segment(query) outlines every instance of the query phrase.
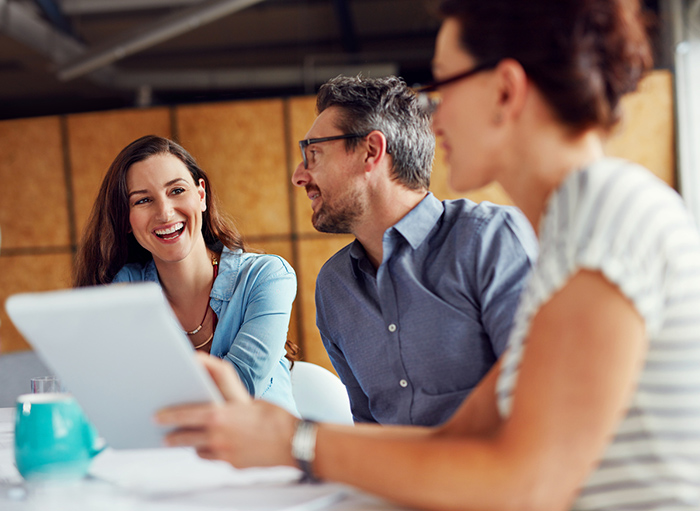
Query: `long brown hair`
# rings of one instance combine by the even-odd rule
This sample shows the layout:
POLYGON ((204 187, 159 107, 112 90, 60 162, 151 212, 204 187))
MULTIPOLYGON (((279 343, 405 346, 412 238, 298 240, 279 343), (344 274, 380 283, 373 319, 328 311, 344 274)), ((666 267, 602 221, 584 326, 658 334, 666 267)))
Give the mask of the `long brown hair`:
POLYGON ((146 263, 152 258, 151 254, 139 244, 130 231, 128 193, 126 179, 128 171, 133 164, 143 161, 154 155, 169 154, 179 159, 186 167, 196 183, 204 179, 206 194, 206 210, 202 215, 202 233, 206 245, 211 251, 220 252, 224 245, 232 250, 239 249, 246 250, 242 237, 229 220, 219 213, 218 203, 208 177, 188 152, 178 144, 168 139, 153 135, 149 135, 140 138, 131 143, 120 152, 110 166, 104 178, 84 231, 75 262, 73 276, 73 287, 79 287, 110 283, 116 274, 125 264, 135 262, 146 263))

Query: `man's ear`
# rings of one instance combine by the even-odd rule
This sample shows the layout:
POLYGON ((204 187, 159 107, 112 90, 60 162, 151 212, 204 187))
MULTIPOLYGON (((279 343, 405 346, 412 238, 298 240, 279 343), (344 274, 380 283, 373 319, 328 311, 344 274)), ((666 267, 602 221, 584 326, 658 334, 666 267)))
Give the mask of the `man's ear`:
POLYGON ((366 138, 366 151, 365 164, 375 166, 383 160, 387 155, 387 141, 385 135, 380 131, 374 129, 366 138))
POLYGON ((524 69, 520 63, 513 59, 503 59, 496 68, 497 90, 498 95, 492 122, 499 124, 506 119, 515 119, 520 115, 525 106, 529 85, 527 75, 524 69))

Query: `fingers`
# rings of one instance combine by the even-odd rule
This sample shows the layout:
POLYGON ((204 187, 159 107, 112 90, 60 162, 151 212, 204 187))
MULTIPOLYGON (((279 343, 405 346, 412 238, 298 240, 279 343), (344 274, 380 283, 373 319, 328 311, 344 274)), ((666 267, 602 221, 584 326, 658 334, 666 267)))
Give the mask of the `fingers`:
POLYGON ((203 353, 197 353, 198 358, 212 378, 226 401, 232 401, 240 403, 248 402, 253 400, 245 387, 240 380, 235 370, 230 363, 203 353))
POLYGON ((212 422, 215 408, 211 405, 185 405, 183 406, 172 407, 158 411, 155 416, 155 421, 159 424, 165 426, 172 426, 180 428, 201 428, 212 422))
POLYGON ((199 450, 210 452, 209 445, 209 436, 206 431, 198 430, 179 429, 165 436, 165 444, 170 447, 193 447, 199 450))

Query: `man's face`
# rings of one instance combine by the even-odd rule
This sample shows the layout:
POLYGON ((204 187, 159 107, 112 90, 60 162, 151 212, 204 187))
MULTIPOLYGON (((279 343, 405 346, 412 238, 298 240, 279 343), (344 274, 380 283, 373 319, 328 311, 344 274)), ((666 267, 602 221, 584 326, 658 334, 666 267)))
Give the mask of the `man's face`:
MULTIPOLYGON (((345 140, 340 139, 311 144, 306 147, 308 168, 305 168, 303 161, 297 167, 292 177, 293 184, 305 188, 313 210, 312 221, 314 228, 320 232, 333 233, 353 233, 356 223, 367 209, 366 197, 362 178, 364 173, 362 143, 355 151, 347 152, 345 146, 345 140)), ((330 137, 344 134, 336 126, 341 112, 339 107, 332 107, 323 111, 317 118, 305 138, 310 139, 330 137)))

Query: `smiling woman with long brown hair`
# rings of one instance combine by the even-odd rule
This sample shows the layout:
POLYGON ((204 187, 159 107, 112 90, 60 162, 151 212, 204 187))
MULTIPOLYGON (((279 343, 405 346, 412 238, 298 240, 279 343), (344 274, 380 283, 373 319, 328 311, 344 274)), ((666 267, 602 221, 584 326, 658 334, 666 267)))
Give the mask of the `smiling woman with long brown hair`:
POLYGON ((185 149, 171 140, 151 135, 136 140, 123 149, 112 163, 104 179, 83 235, 74 272, 74 285, 81 286, 126 282, 152 281, 159 284, 194 348, 231 362, 250 395, 276 403, 295 413, 296 409, 292 395, 288 360, 285 345, 292 304, 296 293, 296 276, 290 265, 279 256, 248 252, 239 233, 220 213, 209 178, 185 149))
POLYGON ((440 4, 444 19, 437 41, 434 63, 435 83, 425 89, 441 96, 433 121, 450 166, 450 182, 457 191, 478 188, 494 180, 500 182, 537 231, 541 252, 521 299, 506 353, 446 424, 438 429, 343 427, 299 421, 276 407, 250 401, 225 366, 205 360, 208 370, 216 375, 229 401, 225 407, 180 407, 159 413, 160 422, 186 428, 169 436, 171 445, 195 445, 203 457, 227 460, 237 466, 297 463, 311 475, 356 486, 411 506, 430 509, 517 510, 700 510, 700 234, 678 194, 639 165, 603 156, 602 140, 619 117, 620 97, 635 88, 651 61, 637 0, 445 0, 440 4), (260 424, 276 424, 276 435, 260 430, 260 424))

